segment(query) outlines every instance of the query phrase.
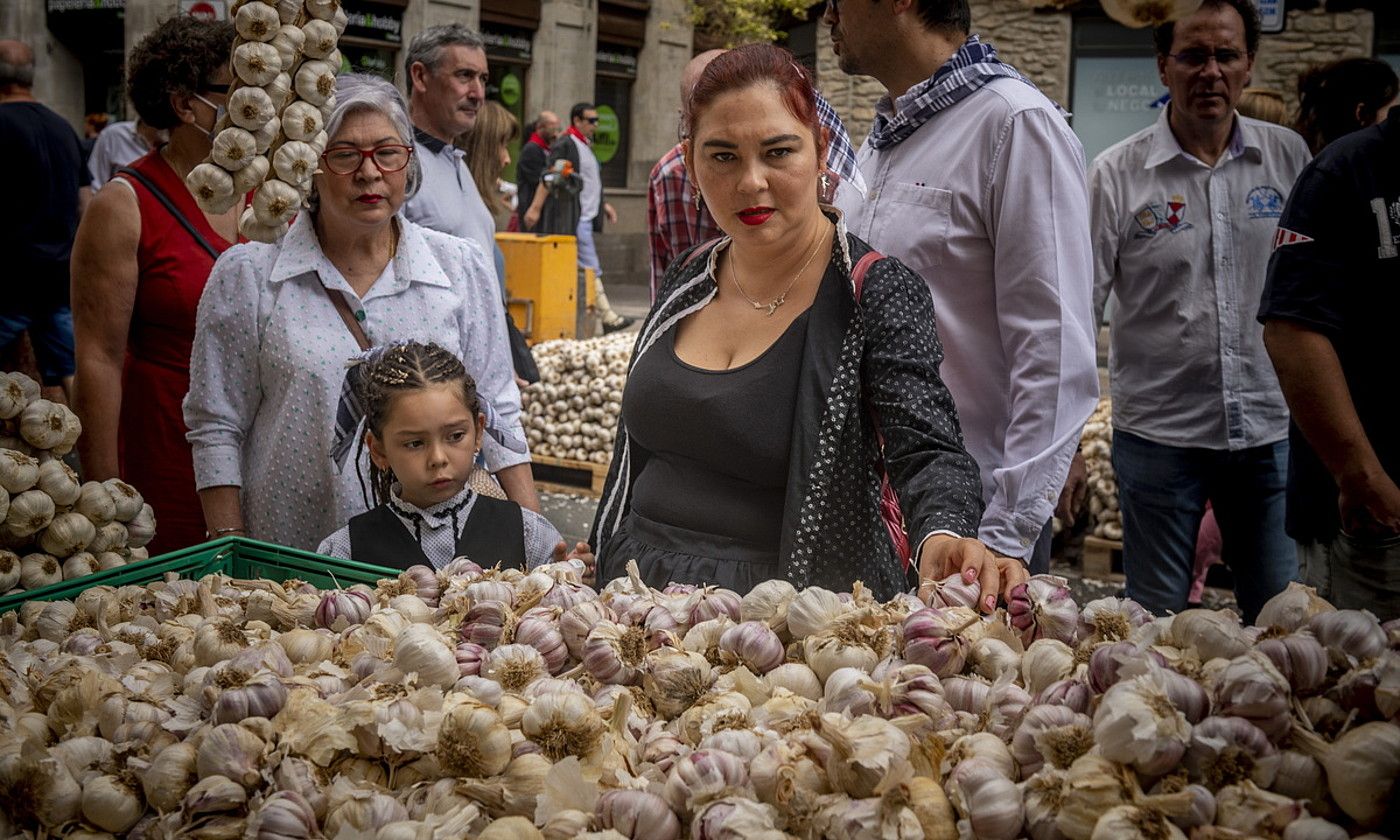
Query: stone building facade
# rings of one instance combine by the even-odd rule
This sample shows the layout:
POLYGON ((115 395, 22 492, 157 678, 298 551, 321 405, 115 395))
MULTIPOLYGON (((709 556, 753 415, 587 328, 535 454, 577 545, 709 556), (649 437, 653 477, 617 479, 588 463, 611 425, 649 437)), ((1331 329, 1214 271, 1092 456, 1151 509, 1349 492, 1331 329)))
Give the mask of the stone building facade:
MULTIPOLYGON (((675 143, 681 69, 696 49, 687 0, 343 0, 354 21, 342 41, 342 50, 355 66, 402 80, 402 47, 428 25, 461 22, 484 33, 493 80, 489 94, 526 121, 543 107, 566 115, 573 102, 591 101, 606 107, 611 122, 600 150, 611 156, 604 168, 609 197, 620 218, 597 242, 606 273, 613 283, 645 283, 648 273, 645 192, 650 167, 675 143)), ((1152 120, 1160 93, 1148 30, 1127 30, 1107 20, 1093 0, 1081 0, 1068 11, 1037 11, 1020 0, 971 0, 973 26, 1053 99, 1074 113, 1072 121, 1090 155, 1152 120)), ((37 49, 37 95, 80 128, 85 112, 125 110, 121 89, 122 57, 164 18, 180 13, 223 14, 232 0, 0 0, 0 37, 23 38, 37 49)), ((1290 11, 1284 32, 1263 37, 1253 83, 1281 90, 1292 104, 1297 74, 1310 65, 1352 55, 1383 55, 1400 66, 1400 4, 1393 0, 1348 0, 1347 5, 1371 7, 1342 12, 1290 11)), ((813 67, 819 86, 844 119, 856 144, 867 134, 882 88, 872 79, 841 74, 821 17, 823 3, 812 4, 806 22, 792 21, 785 44, 813 67)), ((1293 7, 1318 0, 1286 0, 1293 7)))

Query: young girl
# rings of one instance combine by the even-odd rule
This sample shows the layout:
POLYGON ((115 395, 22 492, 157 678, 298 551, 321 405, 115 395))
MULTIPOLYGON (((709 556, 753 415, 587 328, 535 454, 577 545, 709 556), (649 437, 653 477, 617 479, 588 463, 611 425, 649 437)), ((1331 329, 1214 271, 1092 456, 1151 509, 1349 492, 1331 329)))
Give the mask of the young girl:
POLYGON ((363 441, 369 452, 373 507, 324 540, 317 550, 321 554, 399 569, 422 563, 439 569, 458 556, 465 556, 484 567, 532 567, 548 562, 579 558, 588 567, 585 577, 592 575, 593 557, 587 545, 580 542, 568 555, 557 531, 543 516, 509 501, 478 494, 468 483, 486 426, 474 382, 456 356, 436 344, 409 342, 374 351, 346 381, 363 412, 366 428, 363 441))

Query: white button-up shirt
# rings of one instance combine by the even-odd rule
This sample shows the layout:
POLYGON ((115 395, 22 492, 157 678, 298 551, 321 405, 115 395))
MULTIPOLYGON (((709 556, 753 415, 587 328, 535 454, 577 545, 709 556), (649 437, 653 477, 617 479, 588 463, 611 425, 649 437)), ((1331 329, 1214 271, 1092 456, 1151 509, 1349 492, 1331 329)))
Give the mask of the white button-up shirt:
POLYGON ((408 219, 430 229, 444 232, 477 242, 489 256, 494 250, 495 221, 486 205, 466 164, 463 151, 416 128, 414 152, 422 171, 422 182, 418 191, 403 207, 402 213, 408 219))
POLYGON ((571 135, 568 135, 576 147, 580 161, 579 174, 583 184, 580 196, 581 222, 590 221, 597 217, 601 210, 602 189, 600 165, 590 145, 571 135))
POLYGON ((1114 427, 1164 445, 1232 450, 1274 443, 1287 437, 1288 412, 1256 318, 1277 223, 1293 183, 1311 157, 1302 137, 1287 128, 1239 116, 1228 149, 1213 168, 1182 150, 1169 125, 1165 108, 1155 124, 1100 153, 1091 167, 1092 228, 1095 254, 1095 316, 1100 322, 1110 293, 1116 298, 1111 325, 1110 369, 1114 427))
MULTIPOLYGON (((367 507, 354 463, 338 473, 331 457, 335 416, 347 362, 360 348, 325 291, 344 295, 373 344, 412 340, 436 343, 460 355, 483 400, 491 401, 502 428, 521 436, 519 392, 515 384, 501 298, 492 267, 478 244, 402 221, 397 254, 361 299, 320 249, 309 213, 301 213, 279 245, 246 243, 229 248, 215 264, 199 304, 190 371, 191 386, 183 407, 198 488, 240 485, 245 523, 252 537, 310 551, 367 507)), ((487 437, 482 450, 492 472, 530 460, 528 455, 511 452, 487 437)), ((362 457, 360 467, 367 482, 369 471, 362 457)))
MULTIPOLYGON (((1041 92, 1018 80, 1001 77, 937 114, 899 144, 878 151, 863 143, 857 159, 868 188, 862 197, 843 183, 836 199, 851 231, 881 252, 899 259, 925 279, 934 299, 938 330, 946 355, 940 374, 954 397, 967 448, 979 464, 986 510, 977 536, 997 553, 1025 559, 1054 510, 1085 421, 1096 403, 1098 389, 1091 301, 1092 266, 1082 146, 1055 107, 1041 92)), ((889 113, 887 98, 877 106, 889 113)), ((900 99, 900 110, 913 104, 900 99)))

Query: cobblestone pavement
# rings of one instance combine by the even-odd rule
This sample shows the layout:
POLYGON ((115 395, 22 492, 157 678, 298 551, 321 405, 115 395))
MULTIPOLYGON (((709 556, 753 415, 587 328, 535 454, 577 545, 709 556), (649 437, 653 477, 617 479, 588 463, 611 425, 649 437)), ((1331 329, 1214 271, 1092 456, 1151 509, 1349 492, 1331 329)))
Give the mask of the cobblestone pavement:
MULTIPOLYGON (((554 493, 541 493, 542 512, 555 526, 569 543, 586 540, 592 524, 597 500, 583 496, 554 493)), ((1056 558, 1052 563, 1052 572, 1067 579, 1076 601, 1082 605, 1093 599, 1122 594, 1122 582, 1084 577, 1077 565, 1056 558)), ((1203 601, 1205 606, 1213 609, 1234 608, 1234 599, 1229 591, 1217 589, 1207 589, 1203 601)))

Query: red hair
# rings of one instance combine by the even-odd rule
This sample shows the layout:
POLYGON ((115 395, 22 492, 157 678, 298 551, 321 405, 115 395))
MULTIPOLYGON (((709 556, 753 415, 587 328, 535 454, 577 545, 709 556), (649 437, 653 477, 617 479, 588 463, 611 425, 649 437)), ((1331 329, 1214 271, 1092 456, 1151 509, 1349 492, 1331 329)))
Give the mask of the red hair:
POLYGON ((752 44, 726 51, 712 60, 706 67, 684 103, 683 120, 688 135, 692 133, 699 116, 722 95, 763 83, 774 84, 792 116, 812 131, 820 161, 824 155, 825 145, 816 107, 816 94, 809 75, 788 50, 769 44, 752 44))

